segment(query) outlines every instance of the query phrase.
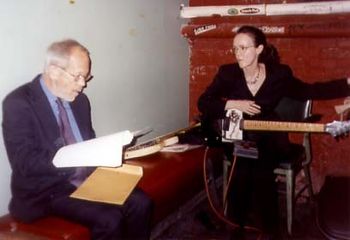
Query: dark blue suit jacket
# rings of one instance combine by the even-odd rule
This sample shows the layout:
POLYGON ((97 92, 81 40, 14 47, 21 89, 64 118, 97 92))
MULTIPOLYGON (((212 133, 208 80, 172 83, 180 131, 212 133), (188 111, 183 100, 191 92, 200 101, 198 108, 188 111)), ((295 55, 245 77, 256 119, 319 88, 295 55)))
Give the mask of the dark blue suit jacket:
MULTIPOLYGON (((6 148, 12 171, 11 187, 12 193, 12 197, 9 208, 11 214, 15 217, 23 221, 31 221, 47 214, 49 210, 50 197, 66 188, 70 184, 68 179, 75 170, 71 168, 56 168, 52 163, 53 156, 62 145, 63 142, 59 134, 59 128, 56 119, 45 94, 40 85, 40 74, 32 81, 16 89, 7 96, 3 102, 3 135, 6 148)), ((85 94, 80 94, 71 104, 72 111, 76 120, 82 136, 84 140, 90 139, 96 137, 92 127, 89 101, 85 94)))

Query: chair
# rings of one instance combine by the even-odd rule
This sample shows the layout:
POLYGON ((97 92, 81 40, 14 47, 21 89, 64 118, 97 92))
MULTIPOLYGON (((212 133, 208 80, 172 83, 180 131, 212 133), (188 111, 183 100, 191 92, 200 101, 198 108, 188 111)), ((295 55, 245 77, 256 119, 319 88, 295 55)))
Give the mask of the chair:
MULTIPOLYGON (((292 236, 292 231, 294 212, 295 204, 297 200, 306 189, 308 190, 309 200, 313 201, 313 191, 310 171, 310 167, 312 158, 311 151, 311 146, 310 133, 307 132, 303 134, 303 139, 302 144, 294 144, 292 145, 299 153, 295 155, 293 159, 280 163, 278 167, 274 171, 275 174, 284 176, 285 180, 285 191, 278 191, 286 194, 287 220, 287 226, 288 234, 292 236), (297 192, 295 188, 296 177, 301 171, 304 175, 305 179, 305 183, 297 192)), ((284 98, 277 107, 276 111, 283 120, 297 122, 305 121, 311 117, 312 100, 303 101, 299 101, 287 98, 284 98)))
MULTIPOLYGON (((312 158, 311 153, 311 146, 310 133, 303 133, 303 139, 302 144, 291 143, 294 150, 295 149, 293 158, 281 162, 278 167, 274 171, 275 174, 283 177, 285 183, 285 187, 279 190, 280 193, 284 193, 286 197, 287 219, 287 229, 290 236, 292 232, 293 217, 295 204, 297 200, 306 189, 308 189, 309 199, 313 201, 313 191, 310 172, 310 167, 312 158), (296 192, 295 186, 296 180, 296 176, 303 171, 305 178, 305 184, 296 192)), ((280 116, 282 121, 301 122, 311 118, 311 112, 312 102, 311 100, 303 101, 299 101, 288 98, 283 98, 275 110, 280 116)), ((227 188, 228 174, 231 163, 228 159, 223 160, 223 189, 225 194, 227 188)))

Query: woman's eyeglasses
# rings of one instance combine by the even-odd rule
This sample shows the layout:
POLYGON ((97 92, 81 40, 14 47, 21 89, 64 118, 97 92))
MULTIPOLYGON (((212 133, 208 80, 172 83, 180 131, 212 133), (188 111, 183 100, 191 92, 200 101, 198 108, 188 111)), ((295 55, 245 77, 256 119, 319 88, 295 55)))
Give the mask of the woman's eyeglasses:
POLYGON ((252 47, 256 47, 254 46, 240 46, 236 47, 233 47, 233 50, 235 54, 239 52, 244 53, 250 48, 252 47))

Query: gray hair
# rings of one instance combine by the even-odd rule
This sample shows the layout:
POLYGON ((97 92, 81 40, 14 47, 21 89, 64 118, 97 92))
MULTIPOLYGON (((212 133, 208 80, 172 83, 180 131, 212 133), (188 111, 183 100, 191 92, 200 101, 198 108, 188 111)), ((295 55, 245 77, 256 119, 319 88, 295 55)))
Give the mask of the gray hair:
POLYGON ((47 50, 46 55, 45 68, 46 70, 48 66, 52 65, 56 65, 62 67, 66 67, 69 61, 70 55, 73 49, 78 48, 84 52, 89 56, 90 54, 87 48, 85 47, 77 41, 73 39, 66 39, 64 40, 55 42, 50 45, 47 50))

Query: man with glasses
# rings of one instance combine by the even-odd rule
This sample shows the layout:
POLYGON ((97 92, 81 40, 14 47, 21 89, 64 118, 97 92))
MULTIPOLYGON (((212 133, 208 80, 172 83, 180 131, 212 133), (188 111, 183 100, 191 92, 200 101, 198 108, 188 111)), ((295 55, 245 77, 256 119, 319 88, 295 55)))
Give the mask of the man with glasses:
POLYGON ((11 187, 12 197, 9 207, 12 216, 24 222, 30 222, 48 215, 56 215, 83 224, 91 230, 91 239, 148 239, 150 234, 151 200, 141 190, 136 188, 122 206, 92 202, 68 197, 94 169, 92 168, 55 168, 52 162, 53 157, 59 148, 65 145, 93 138, 95 134, 92 126, 89 101, 86 95, 82 93, 88 81, 92 79, 90 72, 91 66, 89 51, 77 41, 68 39, 51 44, 47 51, 44 71, 32 81, 21 86, 9 94, 3 101, 3 136, 12 171, 11 187))

